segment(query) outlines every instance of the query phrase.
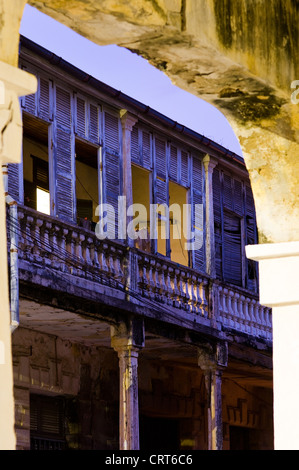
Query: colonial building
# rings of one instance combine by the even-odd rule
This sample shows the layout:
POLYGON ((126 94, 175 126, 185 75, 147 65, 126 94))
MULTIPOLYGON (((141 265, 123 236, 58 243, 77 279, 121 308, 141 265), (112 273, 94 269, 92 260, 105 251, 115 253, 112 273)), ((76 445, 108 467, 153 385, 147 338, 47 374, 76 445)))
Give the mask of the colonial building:
POLYGON ((7 219, 13 355, 17 449, 133 449, 173 451, 195 449, 273 449, 272 372, 272 339, 271 310, 258 303, 258 273, 256 264, 245 257, 245 245, 257 243, 255 212, 248 174, 243 159, 219 145, 90 76, 26 38, 21 38, 20 67, 38 78, 38 93, 23 98, 21 103, 23 123, 23 163, 3 168, 7 194, 7 219))

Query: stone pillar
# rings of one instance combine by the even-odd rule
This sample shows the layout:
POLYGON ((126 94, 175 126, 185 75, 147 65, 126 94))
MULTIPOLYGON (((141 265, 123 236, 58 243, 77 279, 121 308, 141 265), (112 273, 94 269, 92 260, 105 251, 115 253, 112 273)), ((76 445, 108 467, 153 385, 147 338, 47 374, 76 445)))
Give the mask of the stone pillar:
POLYGON ((210 346, 208 349, 198 349, 198 364, 204 373, 207 397, 208 438, 208 450, 222 450, 223 446, 223 435, 222 412, 222 397, 221 393, 223 368, 227 366, 227 344, 219 344, 214 351, 210 346))
POLYGON ((217 164, 216 160, 215 160, 207 154, 203 160, 205 171, 205 191, 206 213, 206 266, 207 272, 211 277, 215 277, 215 249, 214 226, 213 196, 213 183, 212 185, 213 170, 217 164))
POLYGON ((119 410, 119 442, 120 450, 139 450, 139 418, 138 395, 138 355, 140 350, 144 345, 144 326, 142 320, 131 319, 128 324, 122 323, 116 327, 111 327, 111 340, 112 346, 118 354, 119 360, 120 387, 119 410))
MULTIPOLYGON (((2 176, 0 182, 0 264, 1 268, 0 291, 1 306, 0 317, 0 414, 0 450, 15 450, 16 443, 14 427, 14 408, 13 385, 10 323, 9 292, 8 288, 9 284, 7 260, 6 220, 5 211, 5 194, 2 176)), ((5 62, 0 62, 0 167, 4 166, 9 163, 20 163, 21 159, 22 139, 22 127, 19 97, 23 95, 34 93, 37 88, 37 81, 35 77, 5 62)), ((16 1, 8 2, 1 1, 0 5, 6 14, 1 18, 7 27, 9 13, 17 17, 19 13, 17 6, 22 7, 25 2, 20 2, 16 5, 16 1), (16 11, 11 10, 12 6, 16 7, 16 11)), ((3 32, 0 28, 1 36, 1 44, 8 44, 7 48, 10 49, 10 38, 3 39, 3 32)), ((12 27, 12 42, 15 40, 12 27)), ((6 28, 1 23, 1 28, 6 28)))
MULTIPOLYGON (((126 214, 128 209, 133 203, 132 177, 131 160, 131 134, 133 127, 136 123, 137 119, 125 110, 121 110, 122 137, 123 166, 123 194, 126 198, 126 214)), ((128 242, 129 246, 134 246, 134 240, 129 237, 128 242)), ((127 224, 129 221, 127 219, 127 224)))
POLYGON ((272 308, 273 344, 274 409, 274 442, 275 450, 299 450, 299 402, 298 398, 299 382, 299 241, 247 246, 246 253, 248 258, 259 262, 260 303, 272 308))

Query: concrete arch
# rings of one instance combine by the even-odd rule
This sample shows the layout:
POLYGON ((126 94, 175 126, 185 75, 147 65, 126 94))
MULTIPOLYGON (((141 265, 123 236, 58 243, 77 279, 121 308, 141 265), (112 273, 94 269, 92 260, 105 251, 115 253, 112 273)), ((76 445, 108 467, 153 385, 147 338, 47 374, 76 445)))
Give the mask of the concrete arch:
MULTIPOLYGON (((291 427, 288 418, 298 423, 299 409, 296 399, 284 400, 290 389, 296 391, 299 378, 296 356, 291 349, 290 354, 284 346, 292 343, 287 331, 292 330, 293 343, 299 335, 297 318, 299 301, 297 281, 298 265, 299 215, 299 164, 298 160, 299 120, 297 93, 299 74, 297 57, 299 8, 296 0, 251 0, 158 0, 57 0, 32 0, 28 3, 98 44, 116 44, 140 54, 166 73, 177 85, 215 105, 227 118, 239 139, 252 184, 256 206, 260 243, 295 242, 285 253, 269 252, 266 258, 282 257, 293 260, 292 269, 285 263, 273 263, 263 275, 273 291, 279 277, 283 284, 277 291, 286 292, 286 299, 267 303, 276 306, 274 332, 279 331, 279 339, 275 335, 273 342, 279 341, 281 361, 276 363, 282 386, 276 393, 276 410, 281 405, 279 436, 285 446, 297 448, 296 433, 284 432, 291 427), (277 319, 287 314, 288 328, 283 331, 277 319), (290 279, 294 284, 294 290, 287 285, 290 279), (290 304, 289 293, 295 294, 290 304), (285 445, 283 433, 289 441, 285 445), (285 359, 281 353, 283 350, 287 353, 285 359), (284 413, 286 406, 290 415, 284 413), (295 441, 290 441, 290 433, 295 441)), ((0 41, 1 79, 5 75, 14 99, 10 98, 15 114, 7 115, 8 105, 0 107, 1 135, 1 163, 18 162, 21 154, 20 139, 16 139, 12 146, 3 150, 3 135, 10 130, 21 136, 21 128, 16 107, 17 96, 36 92, 36 86, 25 73, 17 70, 20 22, 26 0, 0 0, 0 41), (10 124, 7 128, 8 115, 18 131, 10 124)), ((0 382, 6 385, 0 411, 3 417, 0 432, 3 449, 14 449, 12 401, 12 384, 7 277, 6 271, 1 274, 2 321, 1 328, 6 357, 6 366, 0 369, 0 382)), ((2 182, 0 188, 0 266, 7 266, 4 203, 2 182)), ((13 140, 9 134, 9 144, 13 140)))
POLYGON ((227 118, 239 139, 251 180, 256 204, 260 243, 299 240, 299 214, 298 191, 299 165, 297 157, 298 147, 299 106, 290 97, 296 98, 296 89, 291 89, 291 83, 299 77, 297 54, 299 9, 295 1, 248 2, 244 0, 159 0, 147 1, 135 0, 128 3, 123 0, 116 2, 109 0, 98 2, 87 0, 58 1, 52 0, 46 2, 33 0, 28 3, 70 27, 87 38, 99 44, 117 44, 140 54, 168 75, 176 85, 204 99, 217 107, 227 118))

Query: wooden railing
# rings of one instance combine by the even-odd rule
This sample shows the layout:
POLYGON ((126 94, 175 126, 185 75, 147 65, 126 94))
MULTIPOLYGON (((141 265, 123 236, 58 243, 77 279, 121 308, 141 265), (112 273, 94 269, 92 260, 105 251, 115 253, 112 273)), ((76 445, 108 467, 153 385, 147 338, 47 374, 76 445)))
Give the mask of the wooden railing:
POLYGON ((271 310, 261 305, 254 294, 236 287, 222 284, 199 272, 175 263, 161 256, 144 252, 135 248, 128 248, 125 244, 112 240, 99 240, 94 233, 81 227, 66 223, 56 218, 51 217, 22 206, 18 206, 18 223, 19 253, 19 259, 57 271, 88 279, 103 284, 108 284, 125 292, 131 292, 138 298, 157 303, 171 309, 178 317, 182 316, 207 323, 216 328, 234 330, 250 336, 258 337, 271 341, 272 335, 271 310))

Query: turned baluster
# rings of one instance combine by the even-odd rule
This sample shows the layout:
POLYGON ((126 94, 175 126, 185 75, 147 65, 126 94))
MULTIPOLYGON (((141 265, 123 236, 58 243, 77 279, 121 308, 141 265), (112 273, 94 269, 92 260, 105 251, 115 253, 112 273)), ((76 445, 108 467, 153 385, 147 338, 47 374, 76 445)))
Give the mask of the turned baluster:
POLYGON ((97 247, 98 259, 100 263, 101 270, 105 273, 108 273, 109 270, 106 259, 106 250, 108 247, 109 246, 105 243, 101 243, 103 242, 99 243, 98 242, 97 247))
POLYGON ((34 245, 31 235, 31 231, 30 228, 34 220, 32 216, 27 215, 26 214, 24 218, 25 224, 25 249, 26 259, 30 261, 32 261, 32 252, 34 245))
POLYGON ((215 318, 216 321, 224 324, 225 323, 224 316, 224 295, 222 286, 218 286, 218 311, 214 312, 215 318))
POLYGON ((245 296, 243 295, 241 295, 238 302, 238 308, 240 317, 241 331, 243 331, 244 332, 246 327, 245 326, 245 310, 244 312, 245 304, 245 296))
POLYGON ((196 303, 196 313, 199 315, 203 314, 202 313, 202 302, 201 291, 201 287, 202 279, 197 277, 195 283, 196 283, 195 287, 196 303))
POLYGON ((173 290, 172 294, 173 304, 174 307, 179 307, 180 305, 180 300, 179 293, 178 282, 177 277, 179 273, 179 270, 175 269, 174 268, 173 277, 173 290))
POLYGON ((189 287, 190 275, 187 271, 187 273, 183 273, 183 282, 185 298, 184 301, 184 306, 185 310, 190 312, 192 307, 191 304, 191 299, 189 291, 189 287))
POLYGON ((173 268, 169 266, 168 265, 167 270, 166 286, 167 292, 167 301, 168 305, 173 305, 173 288, 171 278, 171 276, 173 272, 173 268))
POLYGON ((192 313, 196 313, 197 305, 197 300, 195 292, 195 285, 196 279, 195 275, 191 275, 190 280, 190 309, 192 313))
POLYGON ((20 211, 18 211, 18 215, 19 227, 20 228, 18 236, 19 253, 19 257, 22 258, 23 258, 23 253, 25 249, 25 242, 23 230, 24 230, 24 213, 20 211))
POLYGON ((155 295, 155 285, 154 272, 153 272, 155 264, 155 261, 151 259, 149 262, 149 272, 148 277, 149 283, 148 281, 149 293, 149 297, 154 299, 155 295))
POLYGON ((168 303, 168 292, 166 283, 165 278, 166 274, 164 273, 167 271, 167 267, 164 263, 161 267, 160 276, 160 282, 162 298, 163 302, 168 303))
POLYGON ((185 308, 185 296, 186 296, 183 283, 183 277, 185 273, 181 271, 177 270, 178 272, 179 279, 178 282, 178 286, 179 294, 178 292, 179 299, 179 303, 181 308, 185 308))
POLYGON ((250 322, 249 307, 250 299, 247 297, 245 297, 244 304, 244 319, 245 331, 246 333, 250 333, 250 322))
POLYGON ((40 219, 33 219, 32 225, 31 228, 32 237, 34 245, 32 250, 33 256, 33 260, 36 262, 42 262, 42 258, 41 237, 41 228, 44 222, 40 219))
POLYGON ((208 303, 206 295, 207 281, 203 280, 200 285, 200 292, 202 301, 201 306, 201 314, 204 318, 208 318, 209 314, 208 307, 208 303))
POLYGON ((43 261, 45 265, 50 266, 51 264, 51 259, 52 249, 50 241, 50 231, 52 227, 52 224, 46 220, 44 220, 41 229, 40 234, 41 232, 41 244, 43 251, 43 261))
POLYGON ((53 224, 51 230, 50 236, 51 238, 52 252, 51 256, 52 266, 55 269, 60 269, 62 264, 61 259, 60 260, 61 255, 59 247, 58 240, 60 228, 57 224, 53 224))
POLYGON ((68 254, 67 256, 68 262, 68 269, 72 275, 77 273, 76 248, 76 241, 78 234, 72 230, 68 232, 68 234, 66 246, 68 254))
MULTIPOLYGON (((118 249, 117 248, 115 255, 115 262, 116 276, 119 281, 123 281, 124 279, 124 271, 123 266, 124 254, 122 250, 118 249)), ((138 279, 135 278, 138 277, 138 264, 136 256, 133 252, 131 255, 131 268, 133 272, 134 280, 134 285, 138 286, 138 279)))
POLYGON ((63 271, 67 271, 67 236, 69 232, 68 229, 64 228, 62 228, 61 227, 59 241, 60 239, 59 248, 61 263, 61 270, 63 271))
POLYGON ((149 297, 149 273, 148 268, 149 264, 148 259, 144 258, 142 260, 142 278, 141 283, 142 281, 142 287, 143 295, 145 295, 145 297, 149 297))

